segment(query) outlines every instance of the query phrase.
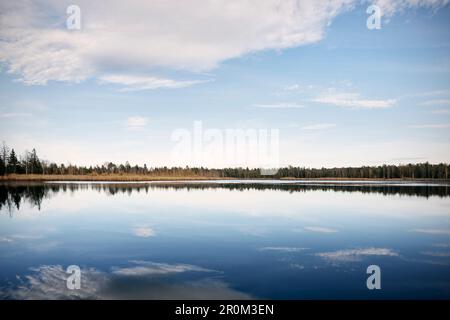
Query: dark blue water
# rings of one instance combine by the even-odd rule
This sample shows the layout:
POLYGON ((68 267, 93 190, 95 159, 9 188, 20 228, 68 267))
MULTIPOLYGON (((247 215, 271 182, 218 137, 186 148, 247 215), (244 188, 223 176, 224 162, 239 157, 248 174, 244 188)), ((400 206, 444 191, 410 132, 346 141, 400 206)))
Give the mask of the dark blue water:
POLYGON ((134 298, 143 299, 363 299, 450 298, 450 189, 446 185, 341 183, 321 184, 234 182, 229 184, 220 181, 215 183, 180 183, 132 184, 120 183, 84 184, 73 183, 31 184, 0 184, 0 299, 134 298), (381 290, 368 290, 366 283, 368 276, 366 270, 369 265, 379 265, 381 272, 381 290), (81 268, 81 289, 68 290, 66 268, 72 264, 81 268))

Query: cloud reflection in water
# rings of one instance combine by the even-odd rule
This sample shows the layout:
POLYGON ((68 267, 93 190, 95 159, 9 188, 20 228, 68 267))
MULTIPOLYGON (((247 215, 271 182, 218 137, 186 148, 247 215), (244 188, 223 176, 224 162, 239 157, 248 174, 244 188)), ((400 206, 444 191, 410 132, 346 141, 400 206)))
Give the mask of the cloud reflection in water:
POLYGON ((224 281, 210 276, 194 279, 178 279, 175 275, 185 273, 219 273, 216 271, 207 269, 197 266, 185 264, 169 264, 144 261, 132 261, 132 266, 122 268, 114 266, 109 273, 92 268, 85 268, 81 270, 81 288, 77 290, 70 290, 65 286, 68 275, 61 265, 44 265, 37 268, 32 268, 30 274, 18 278, 18 284, 4 287, 0 290, 0 298, 5 299, 24 299, 28 300, 43 299, 59 300, 64 299, 188 299, 192 300, 199 299, 251 299, 251 296, 233 289, 224 281))

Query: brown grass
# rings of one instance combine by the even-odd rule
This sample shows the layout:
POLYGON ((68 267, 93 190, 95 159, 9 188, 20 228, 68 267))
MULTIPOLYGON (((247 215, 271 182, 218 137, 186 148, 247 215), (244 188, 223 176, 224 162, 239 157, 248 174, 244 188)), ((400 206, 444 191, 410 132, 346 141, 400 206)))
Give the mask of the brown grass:
POLYGON ((116 174, 94 175, 50 175, 34 174, 24 175, 11 174, 6 176, 0 176, 0 181, 161 181, 184 180, 208 180, 223 179, 219 177, 195 176, 164 176, 142 175, 136 175, 128 174, 124 175, 116 174))
MULTIPOLYGON (((166 181, 189 180, 228 180, 235 179, 246 180, 241 178, 228 178, 209 176, 166 176, 144 175, 122 174, 108 174, 76 175, 53 175, 31 174, 27 175, 23 174, 11 174, 4 176, 0 176, 0 181, 131 181, 166 181)), ((375 181, 445 181, 447 180, 425 179, 380 179, 358 178, 308 178, 302 178, 284 177, 279 180, 308 180, 315 181, 326 180, 342 180, 375 181)), ((271 176, 267 176, 258 180, 275 179, 271 176)))

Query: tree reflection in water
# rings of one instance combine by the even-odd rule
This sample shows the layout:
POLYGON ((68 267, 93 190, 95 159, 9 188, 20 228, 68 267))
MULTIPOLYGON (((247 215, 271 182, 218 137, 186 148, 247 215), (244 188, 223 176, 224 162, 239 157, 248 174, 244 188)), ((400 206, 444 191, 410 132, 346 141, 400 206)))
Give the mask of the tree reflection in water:
POLYGON ((450 196, 450 189, 448 185, 406 184, 347 184, 318 183, 316 184, 296 182, 279 184, 277 183, 271 184, 266 182, 262 183, 255 182, 247 183, 232 182, 234 183, 204 182, 187 183, 179 182, 137 183, 38 183, 15 182, 13 183, 4 183, 0 184, 0 210, 4 209, 12 216, 15 209, 19 210, 22 203, 27 203, 40 210, 44 199, 48 199, 60 192, 76 192, 84 190, 92 190, 105 193, 107 195, 123 194, 126 193, 130 195, 135 192, 143 192, 147 193, 152 190, 158 189, 175 190, 184 190, 225 189, 237 191, 256 190, 273 190, 293 193, 298 192, 329 191, 327 192, 347 192, 376 193, 386 195, 394 195, 423 197, 427 198, 431 196, 446 197, 450 196))

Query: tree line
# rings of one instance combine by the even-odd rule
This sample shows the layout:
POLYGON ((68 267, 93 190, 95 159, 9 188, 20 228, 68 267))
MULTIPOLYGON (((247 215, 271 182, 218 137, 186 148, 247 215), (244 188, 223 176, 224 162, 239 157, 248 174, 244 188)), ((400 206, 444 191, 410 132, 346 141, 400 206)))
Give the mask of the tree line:
POLYGON ((13 174, 40 174, 44 173, 44 166, 48 163, 45 161, 41 161, 37 155, 36 150, 33 148, 32 152, 26 151, 20 158, 15 152, 14 148, 10 149, 4 142, 0 151, 0 175, 13 174))
POLYGON ((261 170, 257 168, 230 168, 214 169, 202 167, 151 167, 135 165, 130 165, 128 161, 124 164, 117 164, 110 162, 95 166, 83 166, 59 164, 39 159, 35 148, 30 152, 25 152, 22 156, 18 156, 13 148, 9 148, 4 142, 0 152, 0 175, 17 174, 75 175, 105 175, 109 174, 124 175, 145 175, 151 177, 198 177, 221 178, 298 178, 302 179, 321 178, 329 178, 376 179, 449 179, 450 165, 445 163, 435 164, 427 163, 373 166, 328 168, 310 168, 298 166, 291 166, 279 168, 274 175, 269 176, 261 174, 261 170))

